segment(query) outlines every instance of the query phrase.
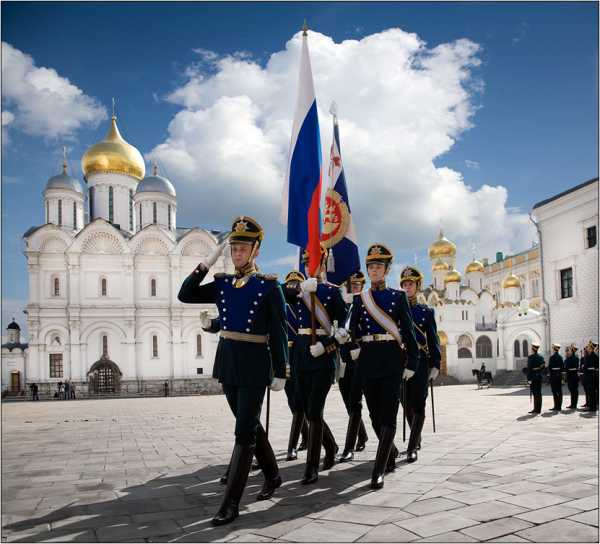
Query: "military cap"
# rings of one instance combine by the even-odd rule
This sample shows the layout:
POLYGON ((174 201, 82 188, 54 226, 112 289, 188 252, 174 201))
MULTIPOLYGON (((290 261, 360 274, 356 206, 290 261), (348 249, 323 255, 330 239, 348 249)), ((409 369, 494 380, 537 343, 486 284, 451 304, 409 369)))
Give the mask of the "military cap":
POLYGON ((292 281, 296 281, 301 282, 306 280, 306 277, 301 272, 294 270, 290 272, 285 276, 284 284, 292 281))
POLYGON ((372 244, 368 249, 366 259, 366 264, 367 266, 372 263, 379 263, 389 265, 393 258, 393 254, 385 245, 381 244, 372 244))
POLYGON ((416 268, 411 266, 407 266, 401 271, 400 276, 400 284, 401 286, 403 281, 414 281, 417 285, 421 285, 423 281, 423 274, 416 268))
POLYGON ((577 345, 576 347, 573 343, 566 348, 568 349, 574 353, 578 350, 577 345))
POLYGON ((366 283, 366 279, 364 274, 363 272, 359 270, 350 276, 349 281, 350 279, 350 283, 363 285, 366 283))
MULTIPOLYGON (((324 247, 321 241, 319 245, 320 249, 320 263, 322 263, 324 259, 326 259, 328 255, 328 249, 324 247)), ((307 263, 309 258, 307 249, 306 248, 303 252, 302 257, 302 263, 306 264, 307 263)))
POLYGON ((557 343, 553 343, 552 346, 552 348, 556 348, 560 349, 561 347, 561 345, 557 343))
POLYGON ((243 216, 236 217, 233 222, 229 239, 230 244, 235 243, 241 243, 254 244, 256 241, 259 245, 264 236, 264 231, 260 224, 254 219, 250 217, 241 215, 243 216))
POLYGON ((586 347, 591 347, 589 348, 595 349, 598 345, 598 343, 590 339, 586 347))
POLYGON ((539 349, 540 348, 540 344, 537 342, 532 342, 531 346, 535 349, 539 349))

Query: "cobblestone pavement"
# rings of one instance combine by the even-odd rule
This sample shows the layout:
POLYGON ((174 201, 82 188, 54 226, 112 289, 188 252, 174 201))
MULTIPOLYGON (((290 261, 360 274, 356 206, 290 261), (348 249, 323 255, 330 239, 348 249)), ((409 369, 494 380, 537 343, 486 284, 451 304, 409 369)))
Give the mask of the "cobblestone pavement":
MULTIPOLYGON (((2 539, 14 542, 68 541, 79 542, 214 542, 328 542, 598 542, 598 419, 576 411, 544 412, 539 416, 526 415, 530 407, 529 392, 519 388, 476 389, 474 384, 436 388, 437 433, 432 434, 430 403, 418 463, 399 465, 395 473, 386 476, 384 490, 374 492, 368 486, 376 445, 371 427, 367 448, 351 463, 338 464, 321 474, 316 486, 300 486, 305 454, 296 462, 283 462, 291 418, 283 393, 272 393, 270 436, 280 462, 284 485, 270 501, 258 502, 254 499, 263 481, 259 472, 252 473, 242 501, 240 518, 228 526, 213 528, 209 521, 220 504, 223 488, 218 482, 231 452, 233 421, 223 396, 8 403, 2 404, 2 539)), ((328 399, 325 416, 342 446, 347 422, 338 389, 333 388, 328 399)), ((396 442, 402 449, 402 422, 400 417, 396 442)), ((550 408, 551 398, 546 390, 543 410, 550 408)))

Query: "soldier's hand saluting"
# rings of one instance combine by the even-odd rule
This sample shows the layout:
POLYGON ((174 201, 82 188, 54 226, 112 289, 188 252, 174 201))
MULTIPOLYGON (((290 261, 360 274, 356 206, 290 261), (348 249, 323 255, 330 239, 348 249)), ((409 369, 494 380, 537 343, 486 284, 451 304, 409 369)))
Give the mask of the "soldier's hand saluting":
POLYGON ((228 242, 228 235, 215 249, 207 258, 202 264, 207 270, 214 265, 223 252, 228 242))

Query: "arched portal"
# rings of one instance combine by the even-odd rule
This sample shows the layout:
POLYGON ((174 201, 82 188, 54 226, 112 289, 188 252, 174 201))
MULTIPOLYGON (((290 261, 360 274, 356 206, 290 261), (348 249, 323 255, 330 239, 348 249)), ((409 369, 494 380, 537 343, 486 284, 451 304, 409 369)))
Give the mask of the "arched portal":
POLYGON ((120 385, 122 374, 117 364, 112 361, 104 355, 93 364, 87 374, 89 383, 89 392, 95 394, 103 394, 118 393, 120 390, 120 385))
POLYGON ((447 350, 446 345, 447 347, 448 339, 447 334, 443 331, 438 329, 437 331, 440 345, 441 356, 440 367, 440 374, 445 376, 447 373, 447 350))

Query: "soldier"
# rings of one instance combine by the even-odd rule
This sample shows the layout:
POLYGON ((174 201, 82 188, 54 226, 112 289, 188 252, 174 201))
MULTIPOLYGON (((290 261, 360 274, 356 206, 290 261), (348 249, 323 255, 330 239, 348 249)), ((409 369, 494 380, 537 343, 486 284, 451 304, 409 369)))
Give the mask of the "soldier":
MULTIPOLYGON (((354 451, 364 451, 368 438, 362 417, 362 387, 356 369, 356 364, 350 354, 351 346, 349 342, 340 348, 340 354, 344 371, 338 382, 339 387, 349 418, 344 449, 337 461, 344 462, 354 459, 354 451)), ((354 295, 359 294, 363 289, 366 279, 362 272, 358 271, 349 278, 351 292, 348 293, 346 287, 342 286, 342 296, 347 305, 349 314, 354 295)))
POLYGON ((583 381, 584 379, 584 385, 587 386, 587 409, 584 411, 593 412, 597 412, 598 396, 598 380, 599 362, 597 350, 599 345, 591 339, 585 348, 586 353, 585 357, 584 372, 583 381))
MULTIPOLYGON (((289 365, 286 369, 287 380, 285 386, 285 391, 287 398, 289 408, 292 413, 292 421, 289 438, 286 461, 297 460, 297 452, 306 449, 306 445, 308 438, 308 427, 302 405, 302 399, 296 394, 297 386, 297 371, 289 365), (298 448, 298 441, 302 434, 302 442, 298 448)), ((287 330, 288 332, 288 347, 291 353, 294 341, 297 336, 298 322, 297 317, 292 307, 286 303, 287 330)), ((298 292, 300 283, 306 279, 304 275, 298 271, 291 271, 286 275, 285 280, 284 289, 289 289, 298 292)))
MULTIPOLYGON (((323 464, 323 470, 329 470, 334 464, 338 448, 333 435, 323 418, 324 407, 327 395, 334 380, 338 347, 349 339, 346 329, 333 330, 333 321, 343 324, 345 316, 345 305, 338 287, 324 280, 327 255, 327 250, 321 246, 320 250, 321 254, 316 278, 310 278, 300 283, 300 293, 286 289, 286 298, 298 319, 298 335, 292 347, 291 360, 291 368, 297 371, 297 394, 301 397, 303 409, 309 425, 309 433, 305 471, 301 484, 306 485, 315 483, 318 479, 321 445, 326 453, 323 464), (312 293, 315 293, 315 344, 312 340, 312 293)), ((307 262, 308 254, 304 251, 303 260, 307 262)))
MULTIPOLYGON (((414 267, 408 266, 400 273, 400 285, 406 292, 410 304, 415 333, 419 351, 419 364, 416 376, 406 384, 407 400, 402 399, 403 405, 411 431, 407 451, 407 462, 411 463, 417 461, 417 450, 421 448, 421 434, 425 418, 425 410, 429 381, 435 380, 439 374, 441 355, 434 310, 426 305, 417 302, 417 297, 422 285, 423 279, 422 273, 414 267)), ((482 379, 486 368, 482 362, 482 379)))
POLYGON ((354 297, 350 326, 351 337, 359 344, 351 350, 351 355, 357 362, 357 366, 373 427, 379 439, 378 447, 371 480, 371 489, 381 489, 384 484, 384 473, 394 469, 397 452, 393 442, 396 431, 396 423, 399 404, 398 393, 402 379, 411 380, 418 368, 418 349, 408 299, 405 292, 387 287, 385 281, 393 256, 392 252, 382 244, 375 244, 369 247, 366 259, 367 272, 371 282, 371 288, 354 297), (402 348, 403 344, 407 348, 405 353, 402 348))
POLYGON ((576 355, 577 347, 573 344, 572 344, 566 348, 566 354, 567 356, 564 362, 565 368, 567 375, 567 383, 571 398, 571 402, 567 409, 577 409, 579 381, 578 371, 579 369, 579 359, 576 355))
POLYGON ((531 342, 532 354, 528 355, 527 372, 527 376, 530 386, 530 390, 534 399, 534 408, 528 413, 533 414, 540 414, 542 405, 542 388, 543 370, 545 366, 545 362, 542 356, 538 352, 540 344, 536 342, 531 342))
POLYGON ((284 388, 285 380, 285 369, 288 359, 287 335, 285 323, 285 301, 276 277, 258 274, 254 262, 264 235, 262 227, 251 217, 241 216, 234 220, 229 238, 235 274, 216 273, 212 282, 200 285, 212 265, 217 261, 225 246, 225 241, 184 280, 178 296, 180 301, 186 303, 217 303, 221 331, 214 364, 213 376, 221 383, 228 403, 236 419, 235 432, 235 443, 230 462, 229 475, 222 504, 212 522, 215 526, 232 522, 239 514, 239 503, 245 487, 254 453, 265 475, 265 482, 257 500, 269 499, 282 482, 273 451, 260 422, 261 408, 267 385, 277 392, 284 388))
POLYGON ((551 411, 561 411, 563 398, 562 391, 562 379, 565 368, 563 359, 559 352, 561 345, 553 342, 552 347, 554 352, 550 357, 548 367, 550 374, 550 383, 554 401, 554 405, 551 411))

